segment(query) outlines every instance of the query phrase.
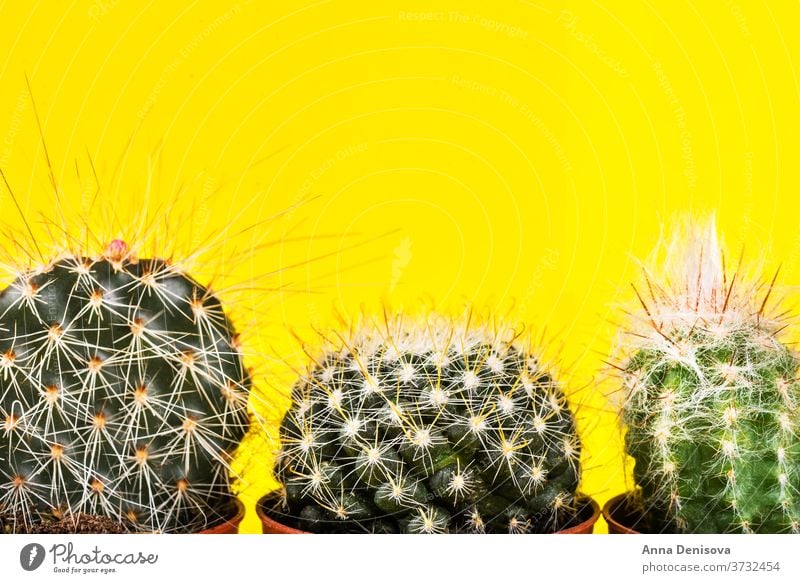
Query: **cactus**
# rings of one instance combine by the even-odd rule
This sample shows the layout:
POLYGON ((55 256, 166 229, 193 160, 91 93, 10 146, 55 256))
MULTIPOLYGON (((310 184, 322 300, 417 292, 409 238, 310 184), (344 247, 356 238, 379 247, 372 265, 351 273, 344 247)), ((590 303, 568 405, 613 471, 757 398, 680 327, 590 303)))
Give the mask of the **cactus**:
POLYGON ((64 254, 42 268, 17 272, 13 283, 0 293, 0 420, 3 424, 0 450, 0 514, 21 518, 29 528, 42 517, 88 514, 111 517, 130 531, 194 532, 220 519, 221 508, 229 502, 230 457, 250 426, 246 405, 252 381, 239 352, 237 337, 217 297, 175 265, 161 259, 137 259, 123 242, 115 239, 100 255, 64 254))
POLYGON ((294 386, 291 405, 281 424, 281 446, 274 469, 282 488, 271 511, 300 529, 313 532, 500 533, 551 532, 576 516, 576 490, 579 479, 580 444, 573 417, 562 389, 540 362, 502 333, 481 327, 460 325, 435 315, 417 326, 406 326, 399 317, 379 326, 366 326, 345 343, 334 343, 294 386))
POLYGON ((633 347, 623 366, 626 396, 622 413, 627 428, 626 449, 635 461, 634 476, 640 489, 634 501, 645 514, 646 530, 697 533, 755 532, 770 533, 800 532, 800 436, 798 370, 797 357, 778 337, 785 324, 768 306, 775 281, 765 286, 758 277, 745 278, 740 264, 734 274, 727 273, 713 222, 706 228, 678 238, 669 250, 666 283, 648 275, 646 293, 639 295, 643 316, 632 332, 633 347))

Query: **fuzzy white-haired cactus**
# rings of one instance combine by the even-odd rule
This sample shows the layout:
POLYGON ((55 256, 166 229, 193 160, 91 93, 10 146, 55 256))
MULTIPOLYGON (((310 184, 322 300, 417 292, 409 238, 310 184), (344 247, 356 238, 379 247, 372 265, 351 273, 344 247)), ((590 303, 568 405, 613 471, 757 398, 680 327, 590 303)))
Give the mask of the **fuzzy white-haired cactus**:
POLYGON ((695 226, 679 233, 667 250, 662 273, 647 273, 645 285, 637 291, 641 305, 640 317, 627 337, 629 349, 624 365, 625 399, 622 416, 627 427, 627 451, 635 460, 634 475, 639 488, 638 499, 648 530, 702 533, 752 532, 800 532, 800 394, 797 357, 778 337, 785 324, 768 305, 775 280, 746 277, 741 263, 732 273, 727 270, 713 220, 704 229, 695 226))
POLYGON ((97 257, 67 252, 40 268, 17 271, 11 284, 0 295, 0 514, 30 526, 42 516, 90 514, 112 517, 130 531, 194 532, 218 521, 221 509, 229 504, 230 457, 249 427, 247 401, 252 381, 238 348, 237 336, 217 297, 176 265, 161 259, 138 259, 123 241, 115 240, 97 257))
POLYGON ((506 330, 454 322, 442 317, 433 316, 410 323, 399 318, 366 325, 346 339, 332 342, 294 387, 291 406, 281 425, 281 447, 274 470, 283 487, 271 511, 298 528, 314 532, 397 532, 420 533, 461 532, 548 532, 558 529, 576 516, 576 490, 579 479, 580 444, 573 416, 562 389, 541 363, 506 330))

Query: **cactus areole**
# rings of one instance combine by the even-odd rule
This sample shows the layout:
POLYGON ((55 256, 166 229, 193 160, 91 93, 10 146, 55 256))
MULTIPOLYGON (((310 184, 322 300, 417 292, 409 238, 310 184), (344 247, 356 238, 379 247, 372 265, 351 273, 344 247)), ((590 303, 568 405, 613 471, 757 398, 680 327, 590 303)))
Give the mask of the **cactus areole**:
POLYGON ((116 240, 98 257, 67 255, 36 271, 20 273, 0 297, 0 513, 34 523, 39 516, 83 513, 112 517, 131 531, 190 532, 202 530, 219 519, 220 507, 229 500, 229 459, 250 425, 246 408, 251 379, 237 347, 236 334, 217 297, 170 263, 159 259, 135 259, 123 241, 116 240))
POLYGON ((634 475, 640 489, 636 501, 646 517, 642 527, 649 531, 704 533, 752 532, 775 533, 800 532, 800 398, 797 357, 777 337, 784 324, 768 316, 767 307, 772 285, 747 284, 740 274, 725 274, 713 227, 707 233, 688 238, 690 245, 676 258, 682 265, 670 271, 670 284, 649 278, 646 294, 640 296, 646 315, 634 338, 634 347, 624 367, 626 395, 622 416, 627 426, 626 449, 635 461, 634 475))
POLYGON ((580 448, 574 419, 561 389, 535 358, 491 335, 438 325, 416 330, 399 329, 388 338, 366 332, 340 350, 332 350, 294 386, 291 406, 281 425, 282 446, 274 470, 283 487, 272 513, 300 530, 315 532, 500 533, 553 532, 575 517, 575 492, 578 484, 580 448))

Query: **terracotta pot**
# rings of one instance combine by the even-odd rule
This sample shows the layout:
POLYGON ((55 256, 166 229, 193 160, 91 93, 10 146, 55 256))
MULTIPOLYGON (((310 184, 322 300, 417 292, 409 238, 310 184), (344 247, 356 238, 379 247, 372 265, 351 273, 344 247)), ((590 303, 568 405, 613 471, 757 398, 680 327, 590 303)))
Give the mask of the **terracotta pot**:
MULTIPOLYGON (((269 495, 260 499, 256 506, 257 513, 262 523, 262 532, 265 534, 311 534, 309 533, 283 524, 270 517, 265 510, 263 503, 269 495)), ((584 503, 583 510, 588 506, 591 510, 591 515, 579 524, 559 531, 555 534, 593 534, 594 525, 599 518, 601 512, 599 506, 595 500, 587 497, 582 497, 578 499, 584 503)))
POLYGON ((555 534, 593 534, 594 526, 600 516, 601 512, 599 505, 594 499, 586 497, 579 497, 578 501, 583 503, 582 512, 588 504, 591 509, 591 516, 579 524, 564 529, 556 532, 555 534))
POLYGON ((234 509, 231 516, 221 523, 216 526, 201 531, 197 534, 237 534, 239 526, 244 516, 245 512, 244 506, 240 500, 234 498, 234 509))
POLYGON ((268 515, 264 507, 264 503, 270 495, 268 494, 258 501, 256 505, 256 512, 262 524, 262 532, 265 534, 310 534, 310 533, 283 524, 275 520, 268 515))
POLYGON ((635 512, 631 510, 628 504, 628 493, 623 493, 609 500, 603 507, 603 516, 608 524, 609 534, 641 534, 635 527, 642 523, 642 517, 635 512))

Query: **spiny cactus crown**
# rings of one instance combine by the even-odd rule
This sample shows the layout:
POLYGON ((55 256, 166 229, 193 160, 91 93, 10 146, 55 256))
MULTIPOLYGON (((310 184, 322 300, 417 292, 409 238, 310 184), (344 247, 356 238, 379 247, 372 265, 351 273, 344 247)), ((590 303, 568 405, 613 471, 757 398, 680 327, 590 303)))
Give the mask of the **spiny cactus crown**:
POLYGON ((284 520, 296 519, 295 526, 313 532, 545 532, 554 530, 574 515, 574 496, 579 477, 580 446, 572 414, 561 389, 535 358, 487 329, 471 330, 438 319, 416 328, 403 326, 399 320, 386 326, 390 332, 365 331, 349 343, 327 353, 294 388, 291 407, 281 426, 282 447, 274 471, 284 487, 279 510, 284 520))
POLYGON ((642 324, 634 331, 634 349, 625 366, 626 399, 622 414, 628 429, 626 441, 629 454, 635 459, 634 475, 640 488, 641 503, 652 530, 705 533, 744 532, 800 532, 800 423, 798 412, 800 393, 796 380, 798 365, 795 355, 775 337, 782 324, 767 317, 766 306, 771 288, 741 281, 741 274, 726 275, 713 226, 689 238, 687 250, 672 257, 682 265, 671 270, 671 283, 661 285, 649 277, 646 294, 640 296, 644 311, 642 324))
POLYGON ((137 260, 121 241, 114 241, 102 256, 65 255, 41 269, 19 273, 13 283, 0 294, 0 420, 3 424, 0 451, 0 513, 24 519, 28 526, 44 514, 64 515, 82 513, 112 517, 133 531, 192 532, 219 519, 219 506, 229 499, 229 458, 248 428, 247 402, 251 381, 238 349, 236 335, 217 298, 174 265, 159 259, 137 260))

